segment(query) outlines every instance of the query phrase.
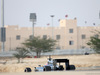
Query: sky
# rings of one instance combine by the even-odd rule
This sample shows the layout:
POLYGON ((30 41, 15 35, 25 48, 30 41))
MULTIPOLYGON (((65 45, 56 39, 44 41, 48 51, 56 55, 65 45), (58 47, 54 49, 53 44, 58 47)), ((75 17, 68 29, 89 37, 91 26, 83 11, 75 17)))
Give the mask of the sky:
MULTIPOLYGON (((37 21, 35 25, 36 26, 43 27, 47 27, 48 25, 47 26, 48 22, 50 25, 48 26, 52 26, 52 17, 51 19, 50 15, 54 15, 53 22, 53 26, 59 26, 59 22, 58 20, 60 19, 74 19, 76 16, 77 20, 77 25, 80 26, 93 26, 93 24, 94 22, 96 26, 100 25, 99 13, 100 11, 100 0, 4 0, 5 5, 4 6, 4 11, 5 25, 19 25, 21 27, 30 27, 32 26, 32 22, 30 22, 29 15, 30 17, 30 13, 36 13, 37 17, 37 21), (66 18, 65 15, 68 15, 68 17, 66 18), (87 23, 84 22, 87 21, 87 23)), ((1 0, 0 1, 0 26, 1 24, 1 0)))

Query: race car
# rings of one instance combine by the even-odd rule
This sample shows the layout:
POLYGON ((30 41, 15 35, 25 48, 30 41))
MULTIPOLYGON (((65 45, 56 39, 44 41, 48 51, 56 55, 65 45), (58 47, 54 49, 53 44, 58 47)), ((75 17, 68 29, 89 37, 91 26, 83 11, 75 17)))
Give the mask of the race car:
MULTIPOLYGON (((38 67, 34 67, 35 69, 34 70, 35 72, 44 71, 59 71, 60 69, 60 71, 64 70, 64 68, 62 64, 61 66, 60 63, 65 63, 65 70, 75 70, 75 66, 73 65, 69 65, 69 60, 67 59, 53 59, 49 57, 47 64, 43 66, 39 65, 38 67), (59 64, 59 65, 57 64, 58 62, 59 64)), ((27 68, 26 67, 25 71, 29 72, 31 69, 27 68), (29 69, 29 71, 27 70, 29 69)))

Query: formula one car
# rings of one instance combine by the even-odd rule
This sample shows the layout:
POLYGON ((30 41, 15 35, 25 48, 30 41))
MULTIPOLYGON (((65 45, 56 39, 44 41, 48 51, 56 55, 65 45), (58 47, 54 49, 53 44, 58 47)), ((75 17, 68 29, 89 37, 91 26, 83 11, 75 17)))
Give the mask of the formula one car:
MULTIPOLYGON (((43 66, 39 65, 37 68, 36 66, 34 71, 36 72, 39 71, 37 72, 42 71, 60 71, 64 70, 64 69, 63 65, 60 65, 60 63, 65 63, 65 70, 75 70, 75 66, 73 65, 69 65, 69 60, 67 59, 52 59, 50 56, 47 63, 47 64, 43 66), (59 63, 59 65, 56 64, 59 63)), ((28 72, 32 70, 30 68, 26 68, 25 71, 26 72, 28 72)))

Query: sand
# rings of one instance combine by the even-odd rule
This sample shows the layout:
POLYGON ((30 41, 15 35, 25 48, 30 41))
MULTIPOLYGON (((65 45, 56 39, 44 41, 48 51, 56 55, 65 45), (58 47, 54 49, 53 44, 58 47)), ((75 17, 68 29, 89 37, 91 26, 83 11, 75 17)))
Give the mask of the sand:
MULTIPOLYGON (((31 68, 33 71, 35 66, 36 67, 39 65, 45 65, 47 62, 47 58, 48 58, 46 55, 45 57, 37 58, 27 58, 23 59, 23 63, 17 63, 17 59, 13 58, 7 59, 9 58, 2 59, 4 58, 0 59, 0 72, 5 72, 9 73, 18 72, 24 72, 25 68, 27 67, 31 67, 31 68), (4 65, 3 62, 4 62, 7 61, 4 65)), ((89 67, 96 66, 100 66, 100 55, 96 54, 91 54, 93 55, 68 55, 64 56, 66 55, 62 56, 52 56, 53 59, 62 58, 66 58, 70 60, 70 64, 72 64, 76 66, 76 68, 83 67, 89 67)), ((64 65, 63 63, 62 65, 64 65)))

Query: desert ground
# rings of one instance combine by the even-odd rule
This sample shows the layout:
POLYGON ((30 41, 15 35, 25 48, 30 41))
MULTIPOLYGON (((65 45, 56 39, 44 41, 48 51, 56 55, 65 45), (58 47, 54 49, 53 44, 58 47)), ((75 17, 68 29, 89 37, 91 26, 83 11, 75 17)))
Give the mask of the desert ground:
MULTIPOLYGON (((3 73, 19 73, 17 72, 21 73, 19 72, 24 72, 25 68, 28 67, 30 67, 34 72, 34 67, 37 67, 39 65, 44 65, 48 62, 47 61, 48 56, 43 56, 40 58, 25 58, 21 61, 24 63, 16 63, 18 62, 16 58, 9 58, 5 57, 7 58, 3 57, 5 58, 0 58, 0 71, 1 75, 3 73)), ((71 65, 72 64, 76 66, 76 70, 80 69, 80 67, 89 67, 96 66, 100 66, 100 54, 92 54, 90 55, 69 55, 55 56, 50 56, 54 59, 58 59, 59 58, 63 59, 64 58, 69 59, 71 65)), ((63 63, 62 65, 64 65, 63 63)))

